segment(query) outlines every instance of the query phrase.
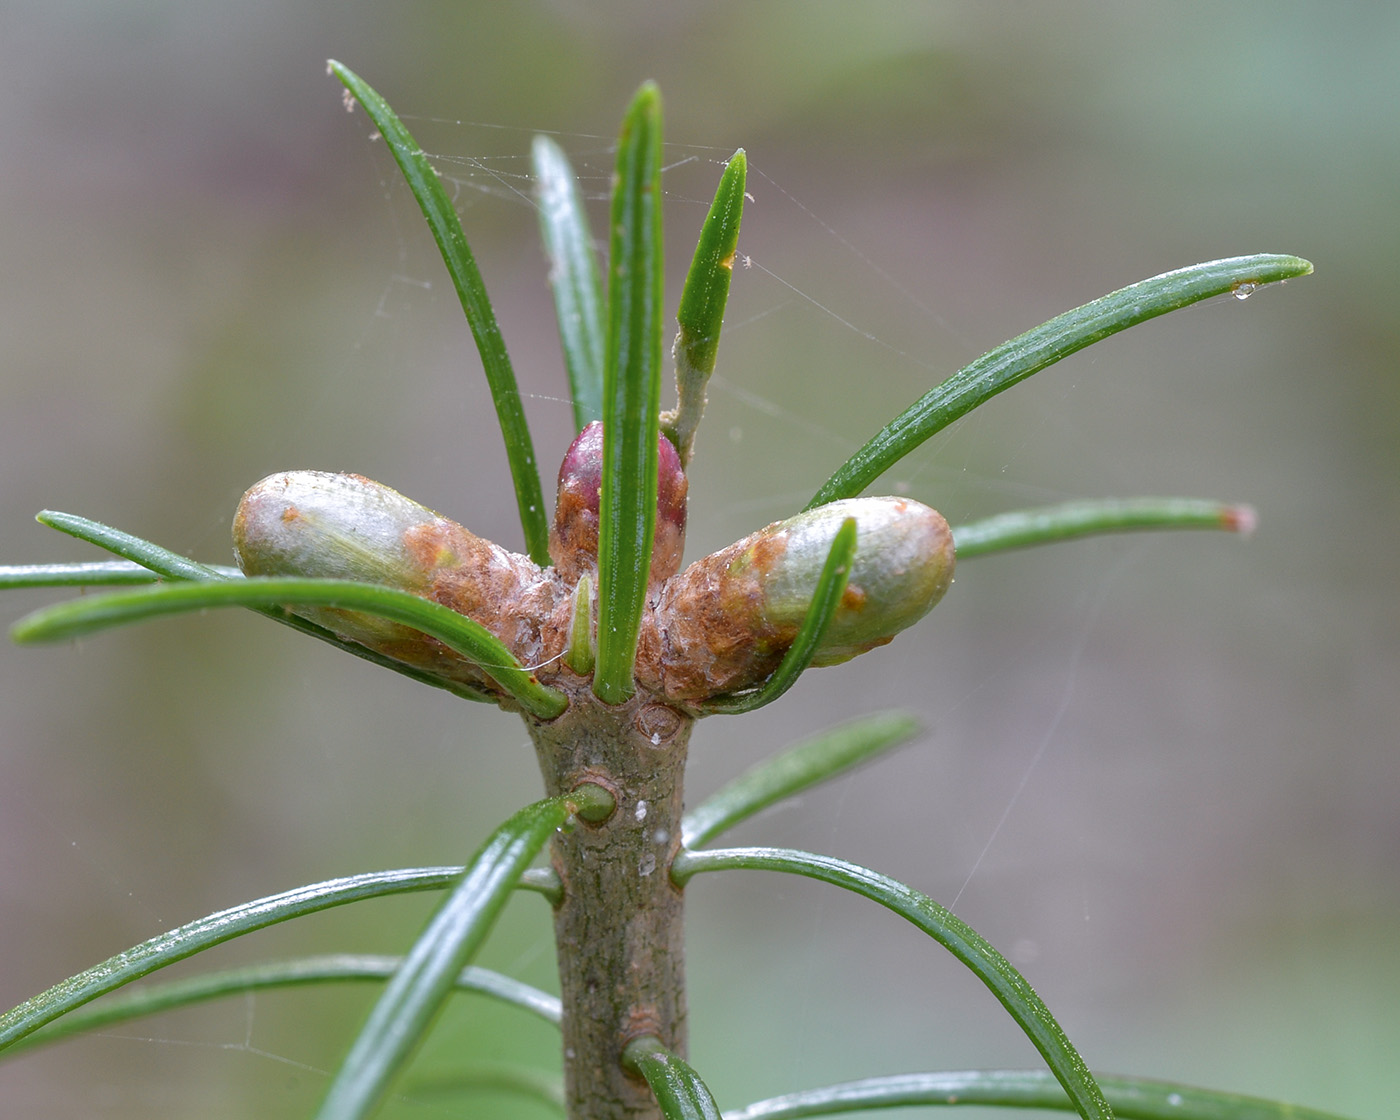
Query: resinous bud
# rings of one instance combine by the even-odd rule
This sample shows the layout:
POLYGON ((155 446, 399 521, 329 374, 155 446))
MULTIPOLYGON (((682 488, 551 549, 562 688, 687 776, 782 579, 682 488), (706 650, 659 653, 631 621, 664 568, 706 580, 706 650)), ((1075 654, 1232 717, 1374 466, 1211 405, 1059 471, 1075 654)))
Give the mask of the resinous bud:
MULTIPOLYGON (((246 491, 233 522, 235 555, 242 571, 248 576, 292 576, 345 579, 382 584, 430 598, 485 625, 527 663, 540 653, 540 619, 553 609, 552 584, 528 558, 512 554, 387 487, 358 475, 294 470, 270 476, 246 491)), ((439 643, 408 627, 354 611, 307 608, 296 612, 347 638, 395 658, 451 678, 471 682, 486 678, 439 643)))
MULTIPOLYGON (((594 420, 581 431, 569 448, 560 467, 555 511, 549 539, 550 556, 560 577, 570 584, 597 567, 603 458, 603 424, 594 420)), ((664 435, 658 443, 658 496, 653 548, 648 581, 653 586, 678 572, 684 547, 688 485, 676 450, 664 435)))
POLYGON ((657 633, 652 637, 663 689, 674 699, 700 699, 755 686, 773 672, 802 625, 836 534, 847 517, 857 520, 856 551, 844 594, 812 664, 835 665, 883 644, 927 614, 945 593, 953 578, 954 552, 951 531, 940 513, 916 501, 894 497, 868 497, 837 501, 774 524, 689 566, 666 585, 654 614, 657 633))

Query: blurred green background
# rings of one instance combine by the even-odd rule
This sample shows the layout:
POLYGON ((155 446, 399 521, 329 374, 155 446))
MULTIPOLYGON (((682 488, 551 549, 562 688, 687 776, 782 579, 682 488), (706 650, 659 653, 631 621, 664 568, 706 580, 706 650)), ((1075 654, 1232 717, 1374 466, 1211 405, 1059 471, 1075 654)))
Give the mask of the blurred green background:
MULTIPOLYGON (((1095 1067, 1275 1096, 1379 1120, 1400 1094, 1400 758, 1400 600, 1396 592, 1400 222, 1400 7, 1385 4, 827 3, 318 3, 11 0, 0 27, 0 562, 88 559, 94 552, 32 523, 43 506, 93 516, 212 562, 229 560, 228 521, 242 489, 277 469, 353 470, 381 480, 511 547, 520 547, 500 446, 471 340, 426 232, 362 114, 347 115, 323 61, 339 57, 387 95, 452 182, 515 361, 545 471, 563 454, 570 423, 527 179, 531 130, 556 130, 595 200, 606 191, 615 122, 635 85, 655 77, 667 98, 670 301, 724 157, 747 147, 751 195, 717 378, 692 480, 691 559, 794 510, 881 421, 987 347, 1112 288, 1198 260, 1264 250, 1308 256, 1318 274, 1239 302, 1224 298, 1137 328, 1050 369, 931 442, 876 486, 933 503, 953 521, 1062 498, 1178 492, 1254 502, 1261 526, 1249 541, 1206 535, 1107 540, 968 563, 934 617, 859 664, 819 671, 758 716, 702 724, 693 743, 691 803, 764 754, 831 721, 897 704, 923 713, 931 733, 896 757, 744 827, 735 840, 803 845, 875 865, 950 903, 1021 965, 1095 1067)), ((505 813, 537 795, 533 757, 514 719, 416 686, 244 614, 169 621, 56 649, 0 648, 0 997, 5 1007, 152 933, 248 898, 360 869, 461 862, 505 813)), ((984 990, 892 917, 816 886, 753 875, 701 878, 690 890, 692 1057, 725 1105, 844 1078, 916 1069, 1035 1065, 1035 1055, 984 990)), ((237 999, 44 1051, 0 1067, 3 1112, 33 1118, 307 1116, 372 995, 364 989, 237 999)), ((555 1064, 550 1033, 512 1012, 461 1000, 385 1115, 547 1115, 536 1105, 494 1096, 465 1109, 413 1087, 459 1062, 555 1064)), ((394 951, 413 935, 431 900, 419 898, 323 916, 212 954, 207 964, 331 949, 394 951)), ((540 901, 520 898, 491 944, 486 961, 548 986, 553 953, 540 901)), ((9 593, 6 620, 56 596, 9 593)))

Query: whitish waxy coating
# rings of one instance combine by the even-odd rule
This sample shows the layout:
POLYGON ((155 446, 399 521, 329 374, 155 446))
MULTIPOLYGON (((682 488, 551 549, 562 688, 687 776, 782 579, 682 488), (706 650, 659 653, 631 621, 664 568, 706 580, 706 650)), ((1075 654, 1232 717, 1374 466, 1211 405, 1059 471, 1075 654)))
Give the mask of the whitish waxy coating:
POLYGON ((892 496, 840 500, 774 524, 692 565, 666 583, 642 644, 658 664, 661 689, 672 699, 697 699, 759 685, 776 667, 801 626, 835 535, 847 517, 857 519, 857 551, 841 602, 812 664, 834 665, 887 642, 930 611, 951 584, 954 566, 953 536, 941 514, 920 503, 892 496))
POLYGON ((358 475, 295 470, 270 476, 249 489, 240 503, 233 526, 235 556, 245 574, 339 578, 386 584, 406 590, 422 591, 430 580, 405 543, 405 534, 416 527, 440 520, 437 514, 393 490, 358 475))

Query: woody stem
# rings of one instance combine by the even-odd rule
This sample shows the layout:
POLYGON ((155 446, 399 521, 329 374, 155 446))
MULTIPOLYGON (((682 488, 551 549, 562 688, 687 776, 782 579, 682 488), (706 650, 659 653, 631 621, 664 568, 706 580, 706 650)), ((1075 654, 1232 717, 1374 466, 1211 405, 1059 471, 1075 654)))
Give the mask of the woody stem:
POLYGON ((612 790, 618 807, 606 821, 579 826, 554 838, 551 855, 562 884, 562 896, 554 917, 561 987, 566 1100, 570 1120, 659 1120, 661 1115, 644 1081, 622 1069, 621 1052, 632 1038, 650 1034, 675 1053, 685 1053, 686 1029, 681 891, 670 880, 669 867, 679 848, 684 762, 693 720, 640 691, 624 704, 608 706, 592 695, 588 681, 565 673, 566 682, 554 682, 570 694, 570 708, 550 722, 526 717, 549 795, 565 793, 586 780, 612 790))

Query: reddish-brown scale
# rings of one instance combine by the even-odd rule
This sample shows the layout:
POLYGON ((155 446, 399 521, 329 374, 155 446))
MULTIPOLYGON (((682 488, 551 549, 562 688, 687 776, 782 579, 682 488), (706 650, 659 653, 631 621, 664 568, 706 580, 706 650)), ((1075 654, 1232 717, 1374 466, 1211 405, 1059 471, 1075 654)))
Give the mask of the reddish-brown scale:
POLYGON ((433 598, 461 614, 467 615, 489 627, 503 605, 511 602, 517 595, 523 575, 515 561, 521 560, 488 541, 479 538, 452 522, 442 519, 410 527, 403 535, 403 543, 417 564, 427 575, 433 598))
POLYGON ((862 611, 866 604, 867 596, 863 589, 858 586, 848 584, 843 592, 840 606, 843 610, 855 612, 862 611))
POLYGON ((750 686, 775 670, 798 628, 770 626, 765 616, 763 582, 787 549, 785 535, 758 533, 692 564, 664 585, 654 610, 647 612, 639 645, 637 678, 676 701, 699 700, 750 686))
POLYGON ((482 624, 497 637, 526 665, 537 665, 561 653, 567 633, 558 623, 567 623, 567 612, 556 622, 562 600, 567 600, 567 589, 555 574, 512 552, 479 537, 446 518, 411 526, 403 535, 404 546, 429 577, 428 597, 482 624))

